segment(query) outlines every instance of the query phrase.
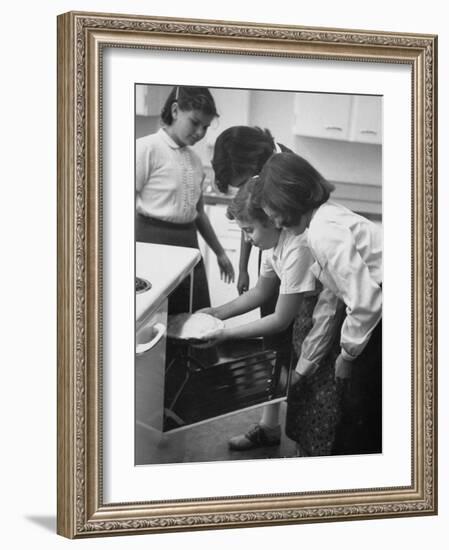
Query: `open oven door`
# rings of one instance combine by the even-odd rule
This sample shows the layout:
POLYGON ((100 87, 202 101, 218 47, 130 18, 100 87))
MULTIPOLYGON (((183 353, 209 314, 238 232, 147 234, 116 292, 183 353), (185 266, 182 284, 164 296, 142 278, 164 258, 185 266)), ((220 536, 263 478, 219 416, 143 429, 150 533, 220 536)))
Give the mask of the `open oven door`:
POLYGON ((193 425, 273 402, 286 399, 291 365, 290 346, 264 347, 264 339, 258 338, 250 340, 226 342, 210 349, 199 349, 186 343, 168 341, 167 350, 167 363, 165 375, 163 432, 169 432, 184 429, 193 425))

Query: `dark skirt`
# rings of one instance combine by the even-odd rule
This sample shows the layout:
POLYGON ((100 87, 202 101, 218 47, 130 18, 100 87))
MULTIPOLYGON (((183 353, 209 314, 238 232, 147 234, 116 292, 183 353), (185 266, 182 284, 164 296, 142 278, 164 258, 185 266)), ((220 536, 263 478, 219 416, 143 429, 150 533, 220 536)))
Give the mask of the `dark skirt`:
MULTIPOLYGON (((334 340, 327 355, 323 360, 314 374, 302 377, 300 382, 290 387, 287 398, 286 435, 298 444, 298 454, 302 456, 325 456, 334 454, 339 425, 341 420, 342 410, 341 397, 336 384, 334 367, 335 361, 340 351, 340 331, 343 315, 339 315, 342 319, 336 324, 334 340)), ((303 299, 293 327, 293 345, 296 357, 300 356, 303 343, 312 326, 312 315, 318 296, 310 296, 303 299)))
MULTIPOLYGON (((340 352, 340 333, 344 314, 337 325, 334 342, 328 354, 314 374, 303 378, 289 389, 287 402, 286 435, 297 442, 299 454, 303 456, 316 456, 377 453, 382 452, 382 322, 380 321, 374 330, 368 343, 361 355, 352 363, 351 379, 335 381, 335 361, 340 352)), ((300 356, 302 344, 312 325, 312 315, 316 298, 306 298, 296 319, 293 331, 293 338, 295 353, 300 356)))
MULTIPOLYGON (((144 216, 140 214, 136 214, 136 241, 151 243, 186 247, 199 249, 197 233, 196 227, 194 223, 182 224, 177 224, 154 219, 144 216)), ((211 304, 205 268, 202 258, 194 270, 193 303, 193 311, 210 306, 211 304)), ((168 312, 171 314, 189 312, 190 285, 190 277, 186 277, 169 297, 168 312)))
POLYGON ((359 454, 378 453, 382 452, 382 321, 380 320, 373 332, 368 343, 360 356, 353 362, 351 377, 348 381, 341 382, 342 405, 342 418, 339 426, 336 443, 336 454, 359 454))

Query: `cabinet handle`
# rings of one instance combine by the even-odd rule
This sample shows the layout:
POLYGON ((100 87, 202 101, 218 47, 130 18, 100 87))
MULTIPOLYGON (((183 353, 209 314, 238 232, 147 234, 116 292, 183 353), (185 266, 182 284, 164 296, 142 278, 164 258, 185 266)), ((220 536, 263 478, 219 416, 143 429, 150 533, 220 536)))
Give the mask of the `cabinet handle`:
POLYGON ((145 353, 155 347, 161 339, 166 333, 166 326, 161 323, 157 323, 153 326, 156 331, 156 335, 148 342, 143 343, 136 345, 136 354, 139 355, 145 353))
POLYGON ((377 131, 369 129, 364 129, 366 130, 360 130, 361 135, 362 134, 371 135, 377 135, 377 131))

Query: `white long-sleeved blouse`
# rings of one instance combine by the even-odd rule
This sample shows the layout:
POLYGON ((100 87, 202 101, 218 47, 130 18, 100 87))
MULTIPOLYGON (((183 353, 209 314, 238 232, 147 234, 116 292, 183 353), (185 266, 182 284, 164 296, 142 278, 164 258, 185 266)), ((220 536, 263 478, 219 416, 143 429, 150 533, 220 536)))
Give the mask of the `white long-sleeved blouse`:
POLYGON ((336 203, 328 201, 316 210, 309 225, 307 236, 309 248, 315 261, 310 270, 325 288, 321 293, 314 311, 314 325, 309 337, 303 343, 301 356, 296 370, 304 374, 316 366, 318 356, 322 355, 323 344, 320 340, 320 336, 330 332, 330 327, 334 321, 339 299, 346 305, 346 316, 341 331, 341 353, 345 359, 352 360, 361 354, 382 314, 382 232, 380 227, 369 220, 336 203))

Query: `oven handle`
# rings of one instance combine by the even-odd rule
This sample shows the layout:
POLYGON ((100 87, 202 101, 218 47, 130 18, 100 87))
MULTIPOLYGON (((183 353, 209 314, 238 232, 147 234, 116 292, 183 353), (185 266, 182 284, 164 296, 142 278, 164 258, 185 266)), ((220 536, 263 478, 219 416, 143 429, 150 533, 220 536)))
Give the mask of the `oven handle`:
POLYGON ((156 335, 148 342, 143 343, 136 345, 136 354, 139 355, 143 354, 155 347, 165 334, 166 332, 166 326, 161 323, 157 323, 153 326, 156 331, 156 335))

